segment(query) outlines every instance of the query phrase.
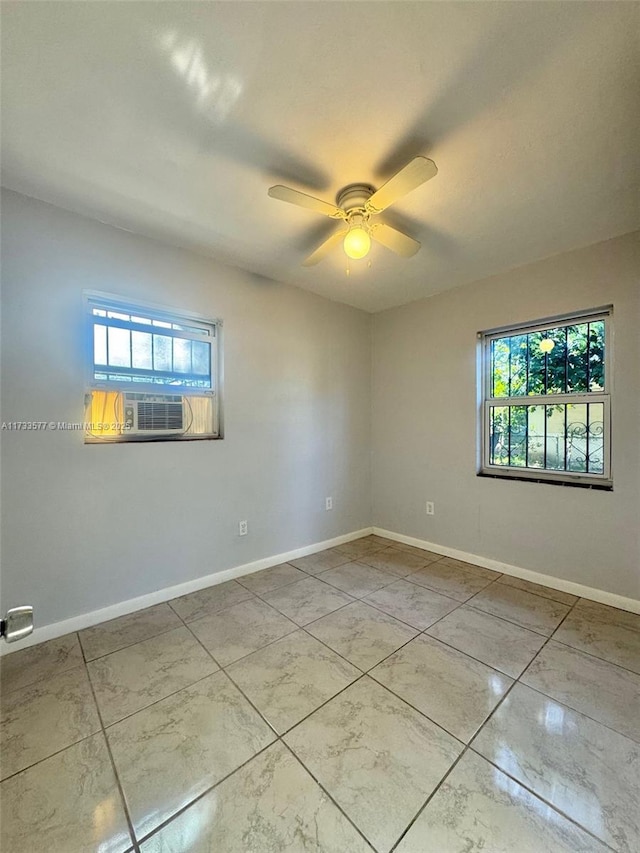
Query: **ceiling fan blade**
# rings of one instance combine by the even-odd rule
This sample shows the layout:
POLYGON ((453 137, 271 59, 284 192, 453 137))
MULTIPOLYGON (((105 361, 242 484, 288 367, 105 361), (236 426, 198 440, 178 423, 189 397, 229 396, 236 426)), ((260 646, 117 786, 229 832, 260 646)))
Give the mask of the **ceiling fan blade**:
POLYGON ((427 158, 419 156, 411 161, 391 178, 366 201, 365 208, 372 213, 379 213, 422 184, 435 176, 438 170, 434 162, 427 158))
POLYGON ((295 205, 307 208, 321 214, 337 219, 341 219, 345 218, 345 214, 341 209, 334 205, 288 187, 281 185, 277 185, 270 188, 268 191, 269 196, 295 205))
POLYGON ((400 256, 405 257, 410 257, 417 253, 420 248, 421 244, 404 233, 384 223, 377 223, 371 227, 371 234, 372 238, 400 256))
POLYGON ((315 265, 321 261, 344 237, 348 233, 348 229, 342 229, 334 233, 309 256, 303 261, 303 266, 311 266, 315 265))

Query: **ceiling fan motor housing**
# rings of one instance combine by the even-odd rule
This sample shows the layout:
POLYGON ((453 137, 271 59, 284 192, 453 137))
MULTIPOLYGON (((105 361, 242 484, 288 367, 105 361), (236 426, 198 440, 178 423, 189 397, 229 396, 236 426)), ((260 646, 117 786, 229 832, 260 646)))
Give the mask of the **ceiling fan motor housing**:
POLYGON ((343 188, 337 195, 337 206, 341 208, 348 213, 357 210, 362 210, 364 213, 364 206, 367 200, 372 196, 375 191, 373 187, 367 184, 355 183, 357 184, 351 184, 343 188))

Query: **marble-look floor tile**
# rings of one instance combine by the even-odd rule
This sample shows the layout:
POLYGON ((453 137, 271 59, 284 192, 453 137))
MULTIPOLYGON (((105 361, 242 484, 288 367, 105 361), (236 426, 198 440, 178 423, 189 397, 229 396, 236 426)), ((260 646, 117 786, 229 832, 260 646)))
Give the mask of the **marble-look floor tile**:
POLYGON ((352 597, 315 578, 309 578, 262 595, 263 599, 301 627, 353 601, 352 597))
POLYGON ((412 638, 419 632, 388 615, 362 602, 355 602, 306 626, 309 632, 365 672, 412 638))
POLYGON ((521 627, 465 605, 464 604, 428 629, 426 633, 510 676, 516 678, 522 673, 546 641, 545 637, 521 627))
POLYGON ((259 853, 373 853, 369 846, 283 744, 277 742, 240 769, 142 844, 140 853, 259 853))
POLYGON ((56 754, 3 782, 0 786, 0 850, 5 851, 64 853, 122 853, 130 849, 131 841, 119 791, 102 733, 98 733, 56 754))
POLYGON ((352 562, 323 573, 318 578, 357 598, 362 597, 394 582, 395 576, 359 562, 352 562))
POLYGON ((308 574, 314 575, 351 561, 352 558, 346 553, 336 548, 332 548, 300 558, 288 561, 294 566, 302 570, 308 574))
POLYGON ((502 575, 498 582, 557 601, 570 606, 576 603, 578 596, 558 590, 536 583, 508 575, 502 575))
POLYGON ((189 623, 189 627, 215 659, 220 666, 225 666, 296 630, 297 625, 265 602, 257 598, 246 601, 220 612, 189 623))
POLYGON ((89 661, 150 638, 182 625, 181 620, 167 604, 163 603, 100 624, 84 630, 79 633, 80 640, 86 660, 89 661))
POLYGON ((507 585, 496 583, 481 591, 468 602, 470 606, 515 623, 523 627, 549 637, 569 611, 569 606, 507 585))
POLYGON ((396 849, 397 853, 515 853, 605 853, 607 848, 563 816, 473 752, 467 752, 444 782, 396 849))
POLYGON ((100 730, 100 722, 85 667, 81 665, 23 688, 3 694, 1 698, 0 737, 1 766, 0 777, 5 778, 100 730))
POLYGON ((581 599, 555 634, 554 639, 640 674, 640 615, 581 599))
POLYGON ((495 580, 499 575, 488 570, 449 560, 439 560, 428 565, 411 575, 411 581, 462 602, 466 601, 495 580))
POLYGON ((216 671, 218 667, 200 644, 186 627, 182 627, 121 650, 91 662, 87 665, 102 718, 107 726, 183 688, 216 671))
POLYGON ((59 638, 50 640, 33 646, 3 655, 0 659, 0 686, 3 691, 18 689, 40 681, 84 663, 81 650, 76 632, 59 638))
POLYGON ((459 606, 459 602, 430 590, 404 580, 399 580, 394 583, 366 597, 364 601, 414 627, 423 630, 459 606))
POLYGON ((248 599, 254 594, 233 579, 180 597, 168 602, 180 618, 187 622, 209 615, 248 599))
POLYGON ((336 697, 287 734, 285 740, 314 776, 358 827, 376 850, 387 853, 403 832, 461 752, 463 746, 440 728, 366 676, 336 697))
POLYGON ((421 556, 394 547, 390 547, 362 557, 361 561, 378 569, 392 574, 398 577, 404 577, 412 573, 423 566, 428 562, 428 558, 421 556))
POLYGON ((466 743, 470 740, 495 707, 512 683, 512 679, 454 649, 426 635, 421 635, 370 671, 371 676, 458 738, 466 743))
POLYGON ((348 555, 351 560, 356 560, 366 554, 370 554, 380 550, 390 544, 387 540, 383 540, 378 537, 368 536, 336 546, 336 550, 340 551, 348 555))
POLYGON ((287 563, 283 563, 261 571, 238 578, 238 582, 253 593, 257 595, 261 595, 283 586, 306 578, 306 574, 292 565, 287 563))
POLYGON ((535 659, 521 680, 531 687, 635 740, 640 742, 640 675, 551 640, 535 659))
POLYGON ((143 837, 275 740, 274 733, 223 672, 218 672, 108 728, 107 735, 137 837, 143 837))
POLYGON ((278 732, 283 733, 345 687, 360 675, 360 671, 318 641, 302 631, 298 631, 239 661, 228 668, 228 672, 232 679, 278 732))
POLYGON ((472 747, 513 777, 620 853, 635 853, 640 847, 640 747, 635 742, 591 719, 521 684, 516 684, 511 692, 473 741, 472 747))

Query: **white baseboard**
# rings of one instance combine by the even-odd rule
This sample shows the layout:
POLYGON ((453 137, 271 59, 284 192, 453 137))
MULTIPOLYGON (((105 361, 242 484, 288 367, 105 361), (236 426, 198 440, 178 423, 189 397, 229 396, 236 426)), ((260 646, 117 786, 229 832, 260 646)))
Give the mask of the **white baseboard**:
POLYGON ((363 537, 372 533, 383 537, 487 568, 607 605, 640 614, 640 601, 495 560, 377 527, 365 528, 324 541, 201 577, 181 584, 159 590, 97 610, 37 628, 25 640, 12 644, 0 643, 0 656, 104 622, 198 590, 249 574, 363 537))
POLYGON ((121 602, 107 607, 37 628, 26 639, 10 644, 0 643, 0 655, 8 654, 48 640, 56 638, 178 597, 286 562, 318 552, 362 537, 371 533, 373 528, 365 528, 314 544, 231 568, 121 602))
POLYGON ((640 613, 640 601, 613 593, 508 564, 502 562, 463 551, 379 528, 374 526, 373 533, 379 536, 427 550, 502 573, 568 593, 600 603, 635 613, 640 613))

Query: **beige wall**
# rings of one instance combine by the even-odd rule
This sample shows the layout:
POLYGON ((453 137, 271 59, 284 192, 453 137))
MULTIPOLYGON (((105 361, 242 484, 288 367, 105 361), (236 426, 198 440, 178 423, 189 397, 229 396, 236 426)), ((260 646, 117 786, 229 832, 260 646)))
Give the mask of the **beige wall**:
POLYGON ((101 290, 223 318, 225 335, 225 440, 219 441, 85 447, 81 432, 2 432, 2 607, 33 603, 38 627, 140 595, 356 530, 370 523, 370 315, 360 311, 116 229, 10 192, 3 193, 3 355, 2 420, 83 421, 83 289, 101 290), (250 535, 239 539, 236 523, 248 519, 250 535), (333 496, 334 511, 325 512, 325 496, 333 496))
POLYGON ((378 527, 637 599, 640 595, 640 246, 637 233, 555 257, 374 316, 373 340, 373 522, 378 527), (614 305, 613 394, 613 493, 477 477, 476 335, 477 331, 609 304, 614 305), (426 517, 425 501, 434 500, 437 514, 426 517))

